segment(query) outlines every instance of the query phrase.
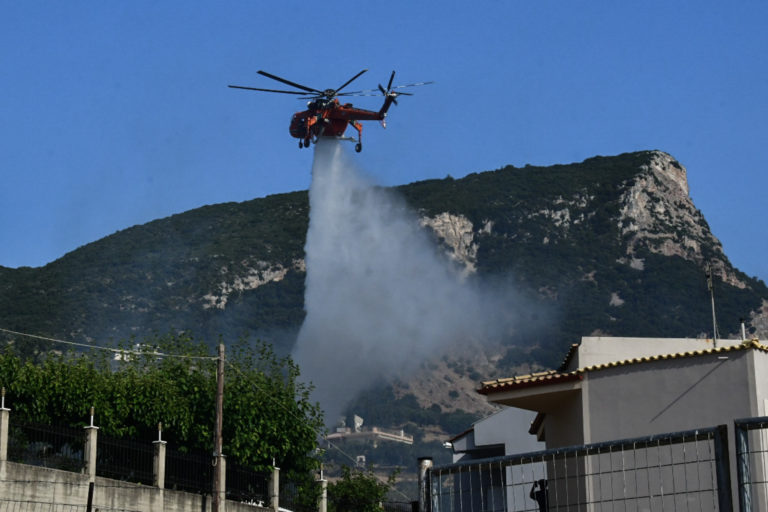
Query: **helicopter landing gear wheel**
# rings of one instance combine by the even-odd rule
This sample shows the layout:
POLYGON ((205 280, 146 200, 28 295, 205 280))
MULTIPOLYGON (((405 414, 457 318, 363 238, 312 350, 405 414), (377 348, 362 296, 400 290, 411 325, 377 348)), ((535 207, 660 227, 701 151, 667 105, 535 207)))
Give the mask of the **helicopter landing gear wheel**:
POLYGON ((359 153, 360 153, 362 149, 362 145, 361 143, 357 143, 355 146, 355 151, 359 153))
POLYGON ((303 148, 303 142, 300 140, 298 143, 299 148, 303 148))

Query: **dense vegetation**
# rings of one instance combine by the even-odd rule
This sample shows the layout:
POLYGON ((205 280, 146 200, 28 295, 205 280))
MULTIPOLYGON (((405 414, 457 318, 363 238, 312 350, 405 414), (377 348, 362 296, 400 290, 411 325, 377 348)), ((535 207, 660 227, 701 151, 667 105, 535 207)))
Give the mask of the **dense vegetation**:
MULTIPOLYGON (((154 339, 150 344, 125 348, 132 351, 115 360, 111 351, 48 353, 36 364, 18 355, 22 340, 4 346, 0 354, 0 384, 7 389, 6 402, 12 407, 15 421, 54 425, 87 426, 90 407, 95 407, 96 424, 109 436, 150 440, 156 438, 158 422, 163 424, 163 438, 176 449, 185 450, 194 449, 208 452, 212 449, 216 383, 216 363, 209 348, 183 335, 168 335, 154 339), (157 352, 171 355, 158 358, 157 352)), ((323 429, 321 410, 309 401, 309 389, 298 381, 298 369, 289 358, 277 358, 267 344, 250 345, 240 342, 231 345, 226 356, 224 414, 224 452, 233 460, 256 469, 264 469, 272 465, 273 458, 283 470, 303 474, 318 465, 313 453, 318 433, 323 429)))

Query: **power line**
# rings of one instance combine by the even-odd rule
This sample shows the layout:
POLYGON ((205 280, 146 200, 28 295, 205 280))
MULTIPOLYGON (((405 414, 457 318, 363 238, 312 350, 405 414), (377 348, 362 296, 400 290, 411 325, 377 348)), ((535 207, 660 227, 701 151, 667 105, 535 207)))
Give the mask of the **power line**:
POLYGON ((73 342, 34 334, 24 333, 3 328, 0 327, 0 331, 9 334, 31 338, 50 342, 63 344, 91 349, 102 350, 120 354, 146 355, 158 357, 166 357, 186 359, 207 360, 217 360, 218 356, 199 356, 179 354, 168 354, 155 351, 141 351, 116 348, 84 343, 73 342))

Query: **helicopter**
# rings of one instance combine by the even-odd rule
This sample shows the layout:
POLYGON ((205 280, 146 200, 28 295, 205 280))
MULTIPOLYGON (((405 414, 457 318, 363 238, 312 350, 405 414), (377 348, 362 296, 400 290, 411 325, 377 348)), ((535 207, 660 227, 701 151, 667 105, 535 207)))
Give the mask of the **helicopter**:
POLYGON ((368 70, 364 69, 335 89, 319 90, 296 83, 259 69, 258 74, 300 90, 299 91, 270 89, 233 85, 227 86, 232 88, 285 94, 300 95, 302 99, 310 100, 307 104, 307 109, 293 114, 289 128, 290 135, 299 139, 299 148, 307 148, 321 137, 333 137, 356 142, 355 151, 359 153, 362 149, 362 125, 359 121, 380 121, 386 129, 386 117, 391 104, 397 105, 397 96, 414 94, 395 90, 429 84, 433 82, 422 82, 392 87, 395 71, 391 73, 386 89, 380 83, 377 89, 373 89, 350 92, 340 92, 346 87, 368 70), (385 98, 382 106, 378 112, 354 107, 351 103, 341 103, 338 97, 357 96, 377 96, 376 91, 380 92, 385 98), (357 138, 344 137, 344 133, 350 124, 357 132, 357 138))

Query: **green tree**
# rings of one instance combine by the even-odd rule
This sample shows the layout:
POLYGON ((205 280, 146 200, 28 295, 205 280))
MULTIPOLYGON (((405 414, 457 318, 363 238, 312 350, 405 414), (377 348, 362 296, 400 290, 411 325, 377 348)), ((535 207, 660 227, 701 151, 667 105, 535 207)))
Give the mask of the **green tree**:
MULTIPOLYGON (((213 425, 215 414, 216 362, 207 346, 182 334, 170 334, 151 339, 140 345, 126 343, 122 354, 115 361, 113 352, 49 353, 39 365, 21 359, 11 345, 4 346, 0 355, 0 385, 7 388, 7 399, 19 421, 56 425, 83 426, 88 422, 90 406, 95 407, 96 423, 107 436, 154 440, 158 423, 163 422, 163 438, 176 449, 210 451, 213 444, 213 425)), ((317 437, 323 427, 322 411, 309 398, 311 388, 298 381, 299 369, 289 357, 278 358, 267 344, 241 341, 231 346, 226 357, 224 411, 224 453, 232 460, 256 469, 265 469, 274 463, 289 473, 302 474, 318 466, 314 452, 317 437)))
POLYGON ((380 512, 382 509, 381 505, 390 489, 394 484, 396 473, 391 474, 386 483, 380 481, 370 469, 365 471, 352 469, 348 466, 342 466, 342 475, 339 480, 328 485, 328 503, 330 512, 380 512))

